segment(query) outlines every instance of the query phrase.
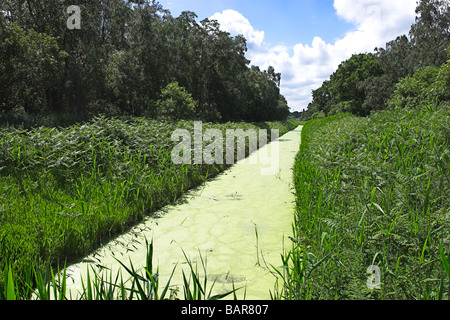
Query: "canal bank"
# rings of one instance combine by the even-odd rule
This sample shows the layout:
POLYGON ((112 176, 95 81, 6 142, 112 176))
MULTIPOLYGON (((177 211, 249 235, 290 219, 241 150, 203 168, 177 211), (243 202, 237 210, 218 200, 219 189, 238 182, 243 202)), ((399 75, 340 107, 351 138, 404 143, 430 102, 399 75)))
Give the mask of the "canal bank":
MULTIPOLYGON (((280 255, 286 245, 289 249, 295 203, 292 169, 300 144, 301 126, 258 150, 246 159, 240 161, 224 172, 195 189, 187 193, 183 203, 169 206, 157 213, 157 217, 148 218, 125 234, 114 239, 80 262, 67 267, 67 291, 74 297, 82 289, 81 278, 86 281, 87 277, 86 270, 92 268, 98 272, 109 270, 114 275, 122 268, 116 259, 128 266, 131 262, 135 268, 145 267, 147 248, 145 239, 153 242, 153 258, 154 268, 159 267, 160 288, 165 286, 175 266, 176 270, 170 283, 172 292, 178 292, 178 298, 183 298, 183 286, 182 269, 188 276, 189 272, 186 256, 204 277, 201 261, 205 262, 209 284, 215 282, 213 293, 221 293, 232 289, 233 285, 237 288, 242 287, 236 294, 240 299, 259 300, 270 299, 270 291, 273 291, 276 280, 272 267, 279 267, 281 263, 280 255), (276 173, 263 174, 268 164, 257 160, 263 154, 271 157, 277 156, 279 160, 276 173)), ((128 273, 122 269, 122 274, 125 280, 128 273)))

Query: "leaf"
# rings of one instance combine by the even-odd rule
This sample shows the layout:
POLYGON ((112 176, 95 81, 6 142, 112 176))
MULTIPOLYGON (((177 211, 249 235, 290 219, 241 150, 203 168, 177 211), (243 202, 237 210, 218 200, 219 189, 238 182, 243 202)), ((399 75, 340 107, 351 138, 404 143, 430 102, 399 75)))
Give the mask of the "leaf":
POLYGON ((9 265, 8 270, 8 276, 6 290, 6 299, 9 300, 17 300, 15 289, 14 281, 11 267, 9 265))
POLYGON ((446 272, 448 277, 450 278, 450 266, 449 257, 446 257, 444 251, 441 240, 439 240, 440 250, 441 262, 442 260, 443 267, 446 272))
POLYGON ((421 264, 424 260, 424 257, 428 241, 429 237, 429 233, 428 235, 423 246, 420 258, 419 262, 420 261, 421 264))
POLYGON ((239 287, 241 288, 234 289, 231 291, 221 294, 219 294, 209 297, 208 300, 219 300, 224 298, 233 293, 236 293, 236 291, 241 289, 243 287, 239 287))
POLYGON ((167 290, 169 289, 169 285, 170 283, 176 268, 176 266, 175 266, 172 271, 171 275, 168 280, 166 285, 161 294, 160 299, 163 300, 164 300, 167 290))
POLYGON ((423 214, 426 215, 428 211, 429 207, 430 193, 430 187, 431 177, 430 175, 428 182, 426 193, 425 202, 424 200, 423 214))
POLYGON ((385 213, 381 207, 376 203, 372 203, 372 205, 376 207, 384 216, 385 214, 385 213))
POLYGON ((374 202, 376 190, 378 188, 373 188, 373 190, 371 192, 371 202, 373 203, 374 202))

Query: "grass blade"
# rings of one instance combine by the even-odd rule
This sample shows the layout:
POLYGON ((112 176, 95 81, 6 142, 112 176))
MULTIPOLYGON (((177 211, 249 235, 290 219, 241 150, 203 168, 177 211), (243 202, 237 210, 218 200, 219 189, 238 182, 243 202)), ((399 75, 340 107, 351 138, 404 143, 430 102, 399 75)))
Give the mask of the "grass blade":
POLYGON ((13 277, 12 270, 10 265, 8 265, 7 277, 6 292, 6 300, 17 300, 16 291, 16 290, 13 277))

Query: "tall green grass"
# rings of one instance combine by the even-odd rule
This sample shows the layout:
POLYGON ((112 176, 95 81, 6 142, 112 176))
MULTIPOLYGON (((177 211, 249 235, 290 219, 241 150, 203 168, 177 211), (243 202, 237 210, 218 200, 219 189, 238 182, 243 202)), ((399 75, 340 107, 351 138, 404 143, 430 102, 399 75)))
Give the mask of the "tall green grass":
POLYGON ((367 118, 359 118, 346 114, 308 122, 303 128, 301 148, 296 160, 294 171, 297 201, 292 248, 282 255, 285 273, 279 275, 283 282, 275 298, 300 299, 442 299, 450 298, 449 269, 450 239, 450 153, 449 149, 450 137, 449 107, 437 108, 426 106, 416 109, 399 109, 379 112, 367 118), (369 289, 367 282, 369 277, 368 268, 374 265, 380 268, 381 289, 369 289))
MULTIPOLYGON (((193 129, 193 121, 168 122, 136 118, 121 119, 100 117, 93 120, 63 128, 40 127, 31 129, 19 129, 15 127, 5 127, 0 130, 0 270, 5 270, 6 266, 16 275, 16 285, 23 287, 31 267, 37 271, 44 270, 49 263, 54 266, 87 254, 106 241, 113 235, 124 231, 131 225, 164 206, 177 200, 188 190, 200 184, 210 177, 225 169, 225 165, 174 165, 171 160, 171 151, 175 145, 170 138, 175 129, 193 129)), ((257 124, 237 123, 219 124, 203 123, 203 129, 216 128, 224 132, 229 128, 256 129, 267 126, 279 129, 281 134, 293 128, 294 122, 257 124)), ((8 274, 0 272, 0 287, 8 278, 8 274)))
MULTIPOLYGON (((129 266, 118 260, 127 274, 123 275, 121 271, 115 274, 108 272, 99 274, 95 270, 91 271, 87 270, 87 278, 82 281, 82 290, 76 293, 67 293, 66 278, 66 270, 65 266, 61 271, 58 267, 55 273, 49 264, 44 271, 40 271, 30 266, 26 266, 25 277, 21 286, 17 284, 15 274, 10 264, 6 265, 4 273, 6 275, 2 290, 0 290, 0 300, 25 300, 29 299, 38 300, 156 300, 179 300, 178 291, 171 288, 171 280, 176 270, 176 265, 173 269, 172 273, 165 285, 161 288, 159 280, 159 268, 154 269, 153 260, 153 243, 147 243, 146 265, 136 269, 131 260, 129 266)), ((211 295, 215 284, 208 284, 206 265, 202 257, 201 262, 203 270, 203 276, 201 276, 196 263, 191 262, 185 254, 189 270, 187 274, 182 270, 183 282, 183 300, 219 300, 233 294, 234 299, 238 299, 236 293, 240 288, 219 294, 211 295)))

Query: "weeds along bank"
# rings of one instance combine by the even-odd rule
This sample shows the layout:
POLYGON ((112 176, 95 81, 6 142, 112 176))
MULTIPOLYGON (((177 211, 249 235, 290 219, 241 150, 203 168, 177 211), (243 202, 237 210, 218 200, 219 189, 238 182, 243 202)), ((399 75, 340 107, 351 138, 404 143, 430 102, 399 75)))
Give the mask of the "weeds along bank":
POLYGON ((450 236, 450 156, 449 152, 450 134, 449 108, 445 106, 438 109, 428 107, 383 111, 366 118, 343 114, 309 122, 304 126, 301 146, 295 165, 295 183, 297 198, 297 207, 294 228, 296 234, 291 251, 284 255, 285 264, 290 266, 285 277, 284 297, 290 299, 444 299, 450 296, 449 272, 450 236))
MULTIPOLYGON (((193 121, 170 122, 150 120, 142 118, 113 119, 97 118, 89 122, 60 129, 43 127, 37 129, 21 130, 10 127, 0 129, 0 270, 4 270, 7 260, 11 263, 17 283, 26 265, 38 269, 43 268, 45 264, 59 262, 62 266, 65 260, 85 255, 111 235, 125 230, 128 226, 177 199, 187 190, 198 185, 211 176, 225 169, 226 165, 174 165, 170 156, 175 144, 171 139, 171 134, 177 129, 193 130, 193 121)), ((239 123, 217 124, 203 123, 203 130, 210 128, 218 129, 225 133, 226 129, 279 129, 281 135, 297 126, 289 122, 268 122, 259 124, 239 123)), ((0 287, 4 282, 0 271, 0 287)))

